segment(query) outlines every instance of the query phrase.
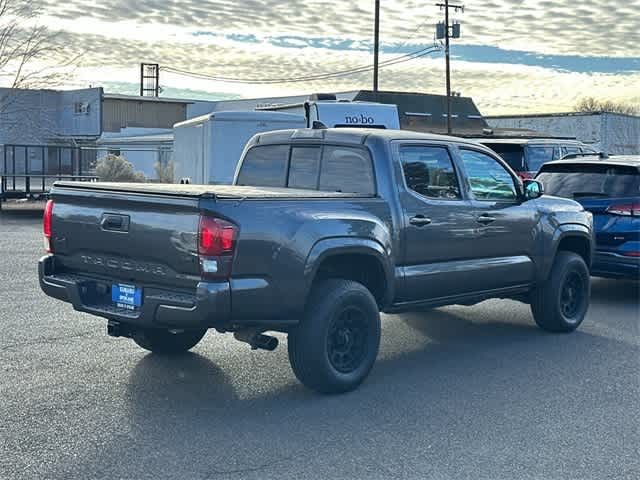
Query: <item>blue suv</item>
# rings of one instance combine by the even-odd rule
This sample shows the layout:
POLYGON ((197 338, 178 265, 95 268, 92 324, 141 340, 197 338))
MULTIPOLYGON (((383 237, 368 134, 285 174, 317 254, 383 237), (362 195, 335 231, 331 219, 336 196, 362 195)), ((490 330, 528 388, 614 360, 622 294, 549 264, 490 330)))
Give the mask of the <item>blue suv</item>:
POLYGON ((618 156, 605 159, 590 157, 552 162, 543 165, 536 178, 543 182, 546 194, 573 199, 582 204, 584 208, 593 214, 596 233, 596 254, 592 268, 592 275, 604 277, 640 279, 640 156, 618 156))

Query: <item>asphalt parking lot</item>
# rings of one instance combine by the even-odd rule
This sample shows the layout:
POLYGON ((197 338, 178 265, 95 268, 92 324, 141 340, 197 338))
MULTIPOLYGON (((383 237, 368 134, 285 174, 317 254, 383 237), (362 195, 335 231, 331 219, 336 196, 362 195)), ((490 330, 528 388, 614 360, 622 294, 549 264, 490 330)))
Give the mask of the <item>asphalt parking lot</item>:
POLYGON ((254 352, 228 335, 211 333, 189 354, 172 360, 146 353, 129 340, 106 337, 105 321, 73 311, 70 306, 46 297, 37 285, 36 262, 42 252, 39 211, 0 212, 0 439, 0 479, 45 478, 176 478, 191 479, 374 478, 563 479, 640 478, 640 284, 594 279, 591 310, 581 329, 570 335, 548 335, 535 327, 527 306, 511 301, 488 301, 474 307, 451 307, 428 312, 384 316, 381 353, 369 379, 356 391, 342 396, 320 396, 303 388, 294 377, 287 360, 285 336, 276 352, 254 352))

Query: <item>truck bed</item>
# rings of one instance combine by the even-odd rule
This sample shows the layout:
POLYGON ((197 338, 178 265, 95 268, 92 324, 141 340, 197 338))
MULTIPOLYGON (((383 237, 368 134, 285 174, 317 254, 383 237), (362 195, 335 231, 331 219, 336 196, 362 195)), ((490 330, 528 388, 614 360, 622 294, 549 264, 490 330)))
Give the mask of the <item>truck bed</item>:
POLYGON ((180 197, 202 197, 228 199, 266 199, 270 198, 285 199, 300 199, 304 198, 315 199, 340 198, 364 198, 371 197, 371 195, 350 193, 271 187, 259 187, 224 185, 167 184, 143 183, 78 182, 60 181, 54 184, 55 188, 90 190, 121 193, 132 193, 156 195, 168 195, 180 197))

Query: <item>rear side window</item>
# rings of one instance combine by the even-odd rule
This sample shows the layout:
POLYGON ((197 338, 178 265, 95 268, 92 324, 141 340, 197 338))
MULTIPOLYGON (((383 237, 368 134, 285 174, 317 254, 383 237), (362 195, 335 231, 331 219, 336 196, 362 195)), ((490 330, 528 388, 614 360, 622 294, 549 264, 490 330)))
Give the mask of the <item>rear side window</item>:
POLYGON ((320 176, 319 189, 325 191, 333 191, 366 194, 375 194, 375 185, 372 165, 370 155, 363 149, 338 146, 325 146, 323 150, 320 176))
POLYGON ((267 145, 254 147, 248 151, 243 161, 237 182, 238 185, 278 187, 285 187, 289 150, 288 145, 267 145))
POLYGON ((632 167, 605 165, 579 164, 568 164, 564 165, 550 165, 543 168, 536 178, 543 182, 546 194, 574 199, 585 198, 627 197, 640 196, 640 174, 636 168, 632 167))
POLYGON ((461 195, 456 175, 451 158, 447 149, 443 147, 425 146, 405 146, 400 149, 400 156, 405 178, 408 188, 426 197, 445 199, 459 199, 461 195))
POLYGON ((527 146, 526 149, 527 160, 528 166, 527 170, 533 172, 537 172, 544 163, 554 160, 554 150, 555 150, 553 146, 527 146))
POLYGON ((503 158, 511 168, 518 172, 526 171, 524 160, 524 149, 523 145, 505 144, 484 144, 490 148, 503 158))

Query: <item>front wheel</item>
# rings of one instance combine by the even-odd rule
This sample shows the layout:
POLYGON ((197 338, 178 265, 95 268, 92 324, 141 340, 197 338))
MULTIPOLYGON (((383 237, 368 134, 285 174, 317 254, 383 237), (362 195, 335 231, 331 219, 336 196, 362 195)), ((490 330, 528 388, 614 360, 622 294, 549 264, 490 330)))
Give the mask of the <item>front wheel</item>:
POLYGON ((207 329, 194 329, 178 331, 155 328, 145 328, 134 331, 132 337, 136 344, 145 349, 155 353, 167 355, 173 355, 186 352, 199 343, 206 333, 207 329))
POLYGON ((288 336, 288 352, 291 365, 295 375, 305 386, 321 393, 340 393, 355 389, 368 375, 376 359, 379 347, 381 330, 378 306, 372 294, 361 284, 350 280, 330 279, 315 286, 308 301, 303 320, 288 336))
POLYGON ((582 322, 588 310, 590 294, 590 276, 588 268, 583 258, 575 253, 564 251, 559 251, 556 257, 549 278, 544 284, 537 287, 532 294, 531 308, 535 322, 542 329, 552 332, 570 332, 576 329, 582 322))

